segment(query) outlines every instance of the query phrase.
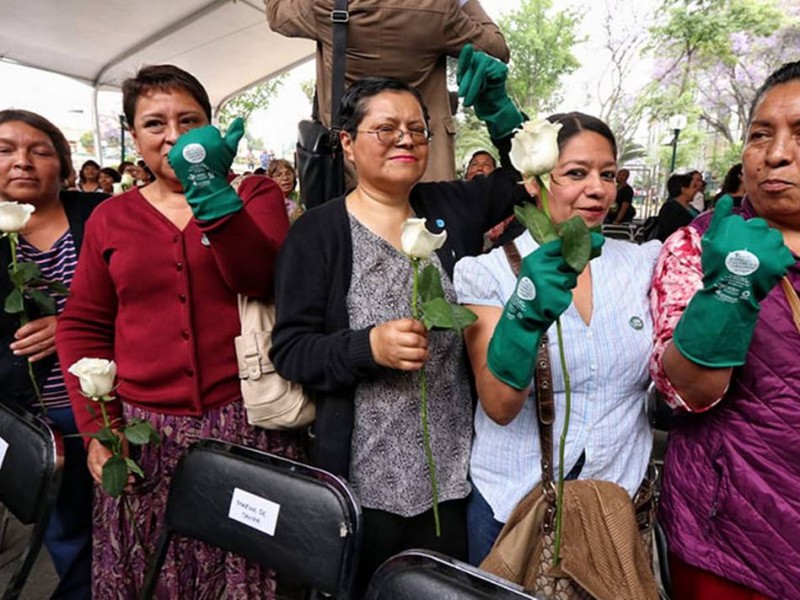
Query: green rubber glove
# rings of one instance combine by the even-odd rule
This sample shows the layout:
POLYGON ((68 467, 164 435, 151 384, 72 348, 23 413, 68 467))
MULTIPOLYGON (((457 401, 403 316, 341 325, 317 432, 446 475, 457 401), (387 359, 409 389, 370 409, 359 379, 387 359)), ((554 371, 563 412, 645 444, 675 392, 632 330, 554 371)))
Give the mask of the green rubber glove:
POLYGON ((735 367, 744 364, 760 309, 759 303, 779 281, 794 262, 791 253, 785 245, 781 234, 760 218, 745 220, 740 215, 731 215, 733 199, 728 196, 717 205, 710 227, 702 239, 703 288, 693 296, 677 325, 673 335, 673 342, 682 355, 696 364, 713 368, 735 367))
MULTIPOLYGON (((522 260, 516 289, 505 305, 501 318, 496 327, 488 347, 487 362, 490 371, 500 380, 517 389, 525 389, 531 384, 539 341, 550 326, 569 306, 572 300, 572 289, 576 286, 578 274, 567 264, 562 255, 562 241, 558 239, 543 245, 522 260)), ((592 233, 592 247, 599 250, 605 240, 601 234, 592 233)))
POLYGON ((523 116, 508 96, 506 91, 507 67, 504 63, 474 48, 470 43, 462 48, 459 58, 457 73, 458 95, 464 98, 464 106, 473 106, 477 117, 486 123, 492 138, 502 138, 509 135, 523 123, 523 116))
POLYGON ((210 125, 191 130, 180 136, 168 156, 169 162, 182 184, 185 195, 195 217, 205 221, 214 220, 240 210, 243 204, 239 197, 226 180, 236 153, 239 141, 244 133, 244 124, 242 119, 238 118, 231 123, 223 139, 218 129, 210 125))

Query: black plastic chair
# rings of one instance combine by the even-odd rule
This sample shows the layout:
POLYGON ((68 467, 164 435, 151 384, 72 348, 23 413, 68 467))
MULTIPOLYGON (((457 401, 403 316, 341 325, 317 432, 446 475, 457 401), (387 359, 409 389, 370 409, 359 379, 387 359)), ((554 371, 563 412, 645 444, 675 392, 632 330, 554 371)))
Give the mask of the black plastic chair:
POLYGON ((193 444, 178 466, 171 484, 164 523, 155 554, 148 567, 141 598, 151 598, 173 534, 200 540, 273 569, 283 578, 311 588, 314 592, 347 599, 351 592, 361 538, 361 510, 352 492, 343 480, 325 471, 264 452, 216 440, 202 440, 193 444))
POLYGON ((3 600, 12 600, 18 598, 29 575, 41 548, 45 532, 60 486, 64 458, 62 436, 52 429, 41 419, 15 405, 5 405, 0 402, 0 501, 23 525, 34 525, 31 534, 2 596, 3 600))
POLYGON ((394 556, 381 565, 371 580, 364 600, 519 600, 523 599, 530 600, 539 597, 531 595, 521 587, 470 565, 433 551, 409 550, 394 556))

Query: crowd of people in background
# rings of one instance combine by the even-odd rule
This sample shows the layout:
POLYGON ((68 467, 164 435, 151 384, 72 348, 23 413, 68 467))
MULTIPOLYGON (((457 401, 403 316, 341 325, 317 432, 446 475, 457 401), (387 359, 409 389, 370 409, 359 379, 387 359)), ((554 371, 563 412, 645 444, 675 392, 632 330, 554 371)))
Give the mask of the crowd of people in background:
MULTIPOLYGON (((208 93, 193 75, 173 65, 148 65, 123 83, 122 109, 140 159, 111 169, 88 159, 75 172, 67 143, 56 125, 26 110, 0 110, 0 200, 36 207, 15 248, 0 238, 0 294, 9 294, 14 282, 5 268, 13 256, 39 265, 44 278, 69 286, 52 315, 33 311, 27 324, 0 313, 0 384, 3 399, 45 416, 68 437, 64 480, 45 541, 61 581, 54 598, 136 598, 163 522, 171 478, 190 443, 203 437, 215 438, 312 463, 346 479, 362 505, 364 528, 356 580, 360 595, 381 563, 401 550, 420 546, 478 565, 490 554, 513 511, 543 476, 537 412, 537 355, 540 345, 570 366, 552 361, 555 428, 560 430, 571 393, 571 425, 559 463, 568 479, 613 482, 632 500, 647 479, 654 441, 644 404, 651 379, 673 413, 664 468, 659 518, 668 541, 673 597, 680 600, 800 598, 800 372, 795 361, 800 349, 800 62, 786 64, 768 77, 753 101, 742 155, 711 198, 701 171, 670 174, 665 200, 643 245, 602 237, 601 227, 631 224, 637 215, 629 169, 618 166, 617 140, 606 122, 581 112, 552 114, 545 120, 557 128, 557 156, 545 191, 510 162, 511 139, 527 120, 506 92, 508 50, 501 34, 475 0, 430 13, 452 39, 439 40, 433 68, 405 73, 419 64, 403 55, 399 78, 374 74, 366 63, 350 73, 339 113, 341 150, 356 176, 346 193, 307 211, 299 202, 294 164, 264 150, 240 176, 231 169, 243 128, 235 121, 224 136, 213 125, 208 93), (310 430, 265 430, 247 424, 233 341, 240 331, 237 295, 274 299, 277 315, 270 357, 282 377, 301 384, 316 398, 316 419, 310 430), (75 435, 97 433, 103 424, 68 367, 83 357, 113 359, 118 366, 115 398, 104 405, 117 423, 143 418, 160 434, 161 444, 144 445, 136 457, 144 475, 130 478, 122 497, 111 497, 103 487, 103 467, 113 454, 100 440, 75 435), (440 278, 443 298, 470 308, 477 320, 462 333, 428 328, 409 311, 417 274, 402 245, 403 223, 416 216, 447 237, 427 259, 440 278), (487 126, 495 148, 473 150, 456 179, 449 108, 442 109, 443 55, 459 53, 459 92, 487 126), (543 210, 555 229, 575 216, 586 226, 592 260, 581 270, 564 256, 562 239, 537 240, 514 211, 530 202, 543 210), (424 366, 430 403, 427 421, 438 482, 438 507, 434 504, 419 412, 419 374, 424 366), (43 397, 35 403, 28 363, 43 397), (441 167, 449 176, 431 181, 441 167)), ((281 592, 280 575, 195 540, 172 544, 156 590, 160 598, 277 598, 281 592)), ((267 2, 271 26, 288 35, 326 40, 331 30, 322 3, 267 2)), ((431 34, 398 18, 405 8, 371 15, 428 44, 431 34)), ((330 81, 324 74, 329 46, 320 43, 320 106, 325 122, 330 81)), ((372 40, 354 27, 353 47, 372 40)))

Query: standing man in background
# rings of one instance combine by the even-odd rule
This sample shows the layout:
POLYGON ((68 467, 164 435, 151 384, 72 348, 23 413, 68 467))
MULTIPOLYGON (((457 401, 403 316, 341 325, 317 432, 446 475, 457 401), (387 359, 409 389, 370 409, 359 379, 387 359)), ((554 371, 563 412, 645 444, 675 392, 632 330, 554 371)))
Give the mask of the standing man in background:
POLYGON ((633 206, 634 189, 627 183, 631 172, 627 169, 619 169, 616 176, 617 190, 617 195, 614 209, 613 206, 606 219, 606 223, 615 224, 630 223, 635 215, 635 209, 632 210, 633 206))
MULTIPOLYGON (((390 76, 403 80, 419 89, 430 112, 430 126, 433 136, 430 146, 430 157, 423 181, 452 180, 456 178, 454 143, 455 128, 449 102, 446 77, 446 56, 457 57, 462 47, 469 43, 505 62, 509 60, 509 51, 502 34, 477 0, 351 0, 348 5, 349 19, 347 24, 346 85, 365 76, 390 76)), ((265 0, 267 20, 271 29, 285 36, 313 39, 317 42, 317 96, 320 120, 327 126, 331 124, 332 32, 331 12, 334 5, 333 0, 265 0)))

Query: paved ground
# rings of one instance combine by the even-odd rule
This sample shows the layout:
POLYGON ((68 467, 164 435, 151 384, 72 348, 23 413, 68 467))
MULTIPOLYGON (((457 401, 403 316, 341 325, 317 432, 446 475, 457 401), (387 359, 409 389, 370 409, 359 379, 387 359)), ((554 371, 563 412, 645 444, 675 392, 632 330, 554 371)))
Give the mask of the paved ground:
MULTIPOLYGON (((4 590, 15 568, 18 564, 17 559, 27 543, 30 527, 25 527, 12 518, 8 522, 4 537, 0 543, 0 590, 4 590)), ((47 551, 43 546, 20 597, 23 600, 44 600, 50 597, 56 586, 58 579, 47 551)), ((0 507, 0 512, 6 511, 0 507)))

